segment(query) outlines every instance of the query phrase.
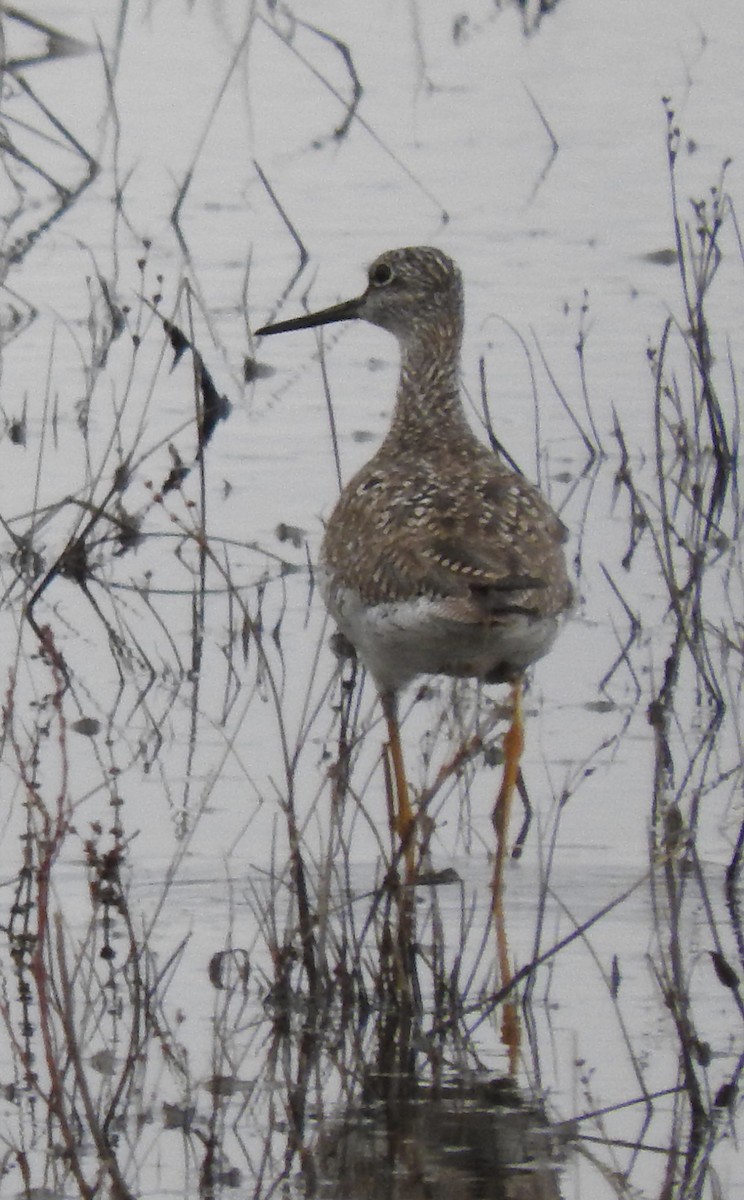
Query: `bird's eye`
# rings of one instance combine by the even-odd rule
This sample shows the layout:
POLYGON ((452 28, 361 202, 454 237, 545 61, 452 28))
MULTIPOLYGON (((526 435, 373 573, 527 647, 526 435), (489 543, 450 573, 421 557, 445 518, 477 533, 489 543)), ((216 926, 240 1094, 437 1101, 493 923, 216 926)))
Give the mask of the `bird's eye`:
POLYGON ((386 263, 379 263, 371 270, 369 278, 372 285, 379 286, 383 286, 389 283, 393 277, 393 272, 390 266, 386 263))

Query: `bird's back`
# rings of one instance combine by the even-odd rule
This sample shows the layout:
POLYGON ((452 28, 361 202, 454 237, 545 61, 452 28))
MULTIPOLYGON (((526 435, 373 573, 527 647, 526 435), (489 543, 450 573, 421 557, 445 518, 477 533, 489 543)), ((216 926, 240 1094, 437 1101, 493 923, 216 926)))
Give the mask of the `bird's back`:
POLYGON ((571 592, 564 558, 565 527, 536 488, 523 477, 503 465, 489 450, 475 441, 473 449, 459 461, 450 455, 405 455, 392 460, 381 450, 349 481, 328 522, 321 555, 324 568, 343 586, 356 589, 366 604, 385 603, 426 596, 450 598, 501 593, 505 600, 545 615, 559 615, 570 602, 571 592))

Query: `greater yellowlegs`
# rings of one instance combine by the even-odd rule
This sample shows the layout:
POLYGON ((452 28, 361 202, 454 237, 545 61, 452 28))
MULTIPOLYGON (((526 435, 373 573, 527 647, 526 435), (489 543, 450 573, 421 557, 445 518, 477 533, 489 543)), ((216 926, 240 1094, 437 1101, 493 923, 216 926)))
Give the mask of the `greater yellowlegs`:
POLYGON ((319 585, 329 611, 374 678, 386 719, 397 798, 396 822, 411 877, 414 871, 414 818, 406 781, 397 715, 397 699, 403 687, 420 674, 439 674, 513 685, 513 720, 505 739, 504 776, 492 817, 497 835, 495 889, 503 868, 510 805, 523 744, 521 685, 525 669, 549 650, 572 596, 564 555, 565 527, 534 485, 506 465, 474 435, 461 405, 459 362, 463 328, 462 279, 456 264, 437 248, 419 247, 391 250, 378 257, 369 268, 367 288, 361 296, 312 314, 262 327, 256 335, 268 335, 352 319, 364 319, 396 335, 401 349, 400 379, 391 426, 379 450, 346 486, 327 525, 319 563, 319 585))

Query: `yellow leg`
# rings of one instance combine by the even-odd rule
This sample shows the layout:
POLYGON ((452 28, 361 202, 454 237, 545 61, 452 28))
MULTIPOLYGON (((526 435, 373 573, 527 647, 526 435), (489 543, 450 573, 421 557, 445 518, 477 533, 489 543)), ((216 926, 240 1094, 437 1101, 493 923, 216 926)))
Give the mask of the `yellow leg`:
POLYGON ((524 732, 522 708, 522 680, 520 679, 512 684, 512 722, 504 738, 504 760, 502 782, 492 815, 492 821, 496 835, 496 849, 493 882, 494 904, 495 911, 501 904, 503 885, 503 875, 506 858, 509 821, 513 797, 519 775, 521 757, 524 745, 524 732))
MULTIPOLYGON (((501 1015, 501 1040, 508 1053, 509 1075, 514 1076, 517 1070, 521 1043, 521 1028, 517 998, 513 993, 504 1000, 501 1015)), ((495 926, 500 979, 499 983, 501 988, 507 988, 512 984, 513 976, 503 909, 500 902, 495 915, 495 926)))
MULTIPOLYGON (((496 845, 493 880, 493 911, 501 987, 508 987, 513 979, 506 931, 503 901, 503 876, 507 853, 510 814, 514 792, 517 788, 520 775, 520 761, 524 745, 524 732, 522 706, 522 679, 512 684, 512 721, 504 739, 504 763, 502 781, 492 816, 496 837, 496 845)), ((504 1003, 502 1017, 502 1041, 508 1051, 510 1075, 516 1073, 521 1037, 517 1001, 509 997, 504 1003)))
POLYGON ((393 816, 394 827, 402 846, 406 867, 406 883, 412 882, 415 877, 414 817, 406 778, 395 696, 382 696, 382 703, 387 726, 388 736, 387 750, 392 770, 396 800, 393 816))

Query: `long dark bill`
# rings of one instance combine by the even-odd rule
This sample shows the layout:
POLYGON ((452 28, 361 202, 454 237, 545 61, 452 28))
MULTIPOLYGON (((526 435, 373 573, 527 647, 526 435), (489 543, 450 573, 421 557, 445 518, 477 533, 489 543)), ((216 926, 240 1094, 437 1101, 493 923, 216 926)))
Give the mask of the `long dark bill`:
POLYGON ((312 314, 268 325, 255 330, 255 336, 269 335, 319 326, 345 320, 355 319, 359 317, 361 304, 364 297, 357 297, 312 314))

